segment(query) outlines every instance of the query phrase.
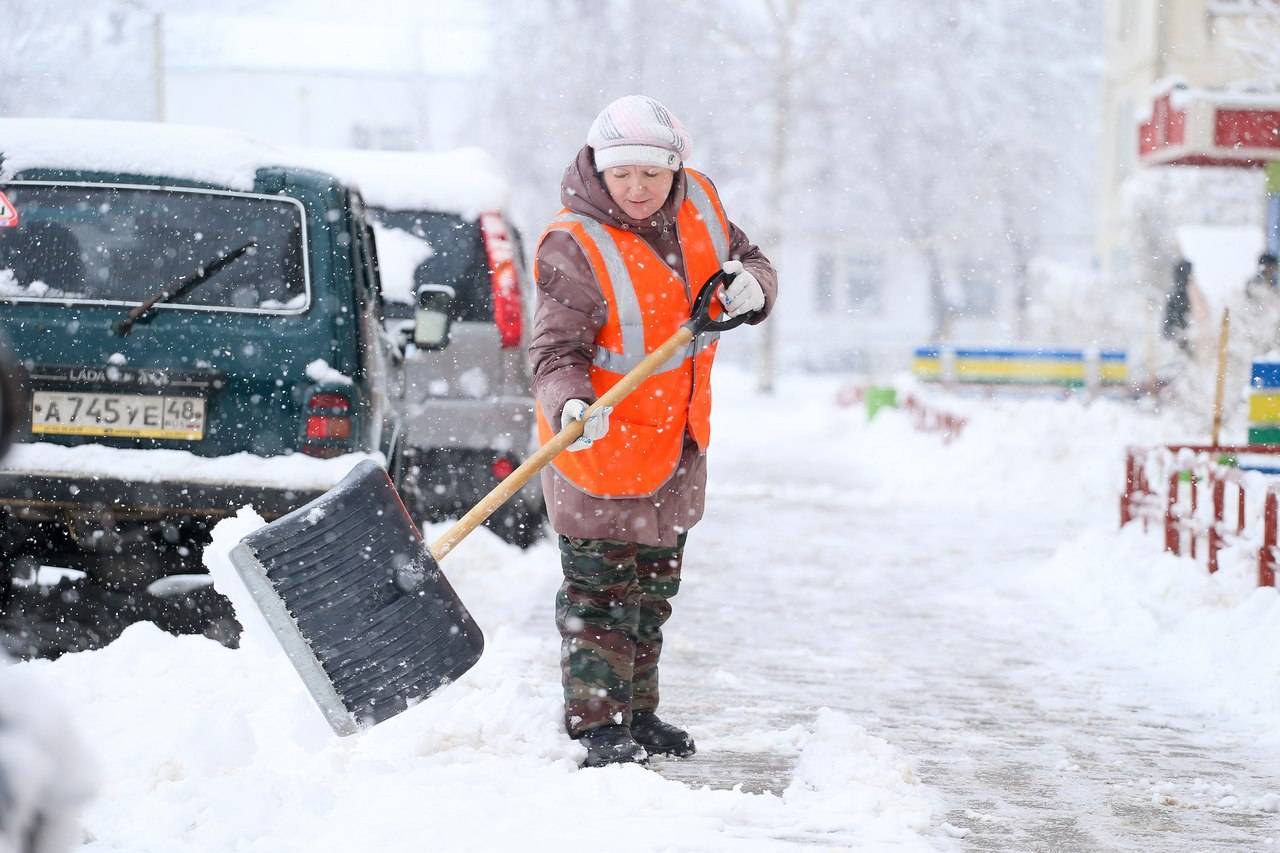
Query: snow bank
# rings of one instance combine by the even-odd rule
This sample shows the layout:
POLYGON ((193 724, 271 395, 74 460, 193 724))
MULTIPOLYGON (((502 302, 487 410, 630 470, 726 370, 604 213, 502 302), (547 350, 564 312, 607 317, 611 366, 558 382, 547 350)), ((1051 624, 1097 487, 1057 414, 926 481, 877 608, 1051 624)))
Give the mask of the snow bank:
POLYGON ((374 207, 390 210, 428 210, 453 213, 474 221, 482 212, 503 210, 508 206, 509 188, 495 159, 482 149, 470 147, 440 152, 405 152, 332 149, 294 149, 290 151, 292 161, 338 176, 343 181, 358 186, 366 203, 374 207))
POLYGON ((906 413, 884 409, 860 436, 857 458, 887 483, 909 495, 922 512, 945 513, 947 506, 977 506, 1009 524, 1049 511, 1080 532, 1056 546, 1053 556, 1026 580, 1039 598, 1058 611, 1057 616, 1092 636, 1101 659, 1116 656, 1137 662, 1178 702, 1267 733, 1263 736, 1280 743, 1274 724, 1280 713, 1280 593, 1275 589, 1257 589, 1256 551, 1248 547, 1230 547, 1220 555, 1220 572, 1210 576, 1202 561, 1163 553, 1162 529, 1143 533, 1140 523, 1118 530, 1125 447, 1205 440, 1127 401, 1078 398, 1064 402, 963 397, 912 385, 930 404, 969 418, 960 438, 945 445, 938 436, 912 432, 906 413))
POLYGON ((206 127, 139 122, 56 119, 0 119, 0 179, 11 179, 18 172, 31 168, 55 168, 157 175, 203 182, 240 190, 252 190, 257 168, 289 163, 286 151, 232 130, 206 127))
POLYGON ((1154 528, 1144 533, 1139 522, 1120 530, 1096 528, 1063 545, 1034 578, 1067 619, 1128 658, 1136 658, 1162 680, 1189 686, 1181 698, 1213 715, 1254 723, 1278 745, 1280 741, 1273 724, 1280 715, 1280 616, 1280 589, 1257 587, 1256 550, 1230 547, 1220 555, 1220 570, 1211 576, 1200 561, 1163 553, 1162 530, 1154 528))
POLYGON ((72 848, 78 838, 80 813, 98 786, 96 767, 63 700, 48 678, 48 673, 38 666, 14 666, 0 653, 0 851, 28 851, 29 835, 38 831, 42 850, 57 851, 72 848))
POLYGON ((351 453, 329 459, 318 459, 301 454, 273 457, 263 457, 244 452, 218 457, 202 457, 185 450, 117 448, 91 444, 70 447, 41 442, 14 445, 0 465, 0 472, 35 475, 117 478, 150 483, 169 482, 273 488, 326 489, 338 482, 360 461, 371 459, 385 465, 382 453, 351 453))
MULTIPOLYGON (((1129 444, 1154 444, 1188 438, 1177 427, 1124 400, 1101 398, 1091 401, 1083 394, 1064 400, 1018 398, 1015 392, 990 399, 946 393, 901 377, 899 394, 907 389, 934 408, 967 418, 967 425, 957 439, 945 445, 939 435, 914 432, 909 414, 897 409, 882 410, 866 430, 855 451, 860 464, 877 473, 884 483, 892 482, 936 513, 949 505, 976 505, 1000 514, 1029 509, 1050 510, 1065 517, 1101 524, 1113 524, 1118 517, 1118 489, 1122 482, 1124 453, 1129 444)), ((851 409, 865 419, 862 406, 851 409)))

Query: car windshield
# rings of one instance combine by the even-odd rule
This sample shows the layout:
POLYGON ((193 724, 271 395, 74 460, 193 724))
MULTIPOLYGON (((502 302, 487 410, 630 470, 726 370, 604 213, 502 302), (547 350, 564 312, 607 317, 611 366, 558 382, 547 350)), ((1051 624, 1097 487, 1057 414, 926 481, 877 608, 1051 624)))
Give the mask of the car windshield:
MULTIPOLYGON (((406 231, 430 244, 432 255, 419 264, 414 274, 413 290, 423 284, 443 284, 451 286, 456 294, 450 306, 454 320, 492 322, 492 288, 479 224, 452 214, 428 211, 389 211, 378 209, 371 211, 381 225, 406 231)), ((388 317, 412 316, 412 306, 401 306, 388 302, 385 307, 388 317)))
POLYGON ((300 204, 274 196, 122 186, 24 183, 19 181, 0 186, 19 218, 16 226, 0 227, 0 300, 37 300, 63 303, 136 304, 250 240, 256 241, 253 252, 222 268, 201 286, 156 307, 270 311, 300 311, 308 305, 300 204))

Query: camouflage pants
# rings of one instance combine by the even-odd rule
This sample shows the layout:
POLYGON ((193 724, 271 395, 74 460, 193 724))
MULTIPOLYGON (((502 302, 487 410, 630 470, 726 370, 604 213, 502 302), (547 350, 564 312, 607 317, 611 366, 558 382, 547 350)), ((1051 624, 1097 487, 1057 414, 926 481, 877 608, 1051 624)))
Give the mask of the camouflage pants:
POLYGON ((681 534, 675 548, 655 548, 626 542, 559 537, 564 581, 557 597, 556 618, 562 639, 561 665, 565 699, 566 730, 573 736, 602 725, 630 722, 632 711, 656 709, 659 700, 658 661, 662 646, 662 627, 671 614, 670 600, 678 591, 685 534, 681 534))

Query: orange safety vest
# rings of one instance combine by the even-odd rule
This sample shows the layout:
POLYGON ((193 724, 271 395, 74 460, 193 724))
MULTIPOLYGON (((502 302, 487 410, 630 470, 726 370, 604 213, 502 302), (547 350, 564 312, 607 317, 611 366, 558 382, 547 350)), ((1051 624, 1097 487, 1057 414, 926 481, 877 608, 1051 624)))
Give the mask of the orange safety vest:
MULTIPOLYGON (((728 260, 730 236, 728 222, 714 187, 706 177, 686 167, 687 195, 676 214, 677 235, 685 267, 685 278, 680 278, 642 237, 563 209, 538 240, 557 230, 569 233, 583 250, 609 313, 595 340, 596 348, 589 378, 598 398, 690 319, 692 303, 700 286, 728 260)), ((601 498, 629 498, 653 495, 673 476, 679 463, 686 429, 704 453, 709 443, 711 400, 710 374, 719 336, 715 333, 702 333, 613 409, 608 433, 586 450, 560 454, 552 463, 556 470, 579 490, 601 498)), ((539 404, 536 411, 539 441, 544 444, 556 434, 539 404)), ((720 305, 713 302, 713 316, 719 315, 720 305)))

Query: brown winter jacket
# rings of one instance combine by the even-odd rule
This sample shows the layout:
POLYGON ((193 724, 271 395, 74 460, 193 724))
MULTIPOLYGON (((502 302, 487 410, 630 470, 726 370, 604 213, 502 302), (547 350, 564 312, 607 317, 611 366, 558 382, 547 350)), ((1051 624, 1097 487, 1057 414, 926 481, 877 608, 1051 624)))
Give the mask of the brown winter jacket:
MULTIPOLYGON (((597 334, 606 319, 607 308, 588 261, 572 237, 563 232, 551 232, 539 245, 536 257, 538 296, 532 336, 533 393, 553 427, 558 429, 561 409, 569 399, 595 400, 589 376, 597 334)), ((707 461, 687 434, 682 457, 674 475, 655 495, 643 498, 599 498, 582 493, 551 467, 543 469, 542 482, 551 524, 558 533, 573 538, 620 540, 661 547, 675 546, 678 534, 690 528, 703 516, 707 461)), ((685 198, 687 177, 682 169, 676 176, 669 199, 649 223, 635 220, 616 209, 599 174, 595 171, 591 149, 585 145, 563 175, 561 201, 567 209, 639 235, 683 278, 684 267, 675 227, 675 214, 685 198)), ((730 257, 740 259, 764 288, 766 306, 752 322, 759 323, 772 309, 777 293, 777 277, 770 262, 739 228, 731 223, 730 257)), ((703 283, 689 282, 694 292, 703 283)))

